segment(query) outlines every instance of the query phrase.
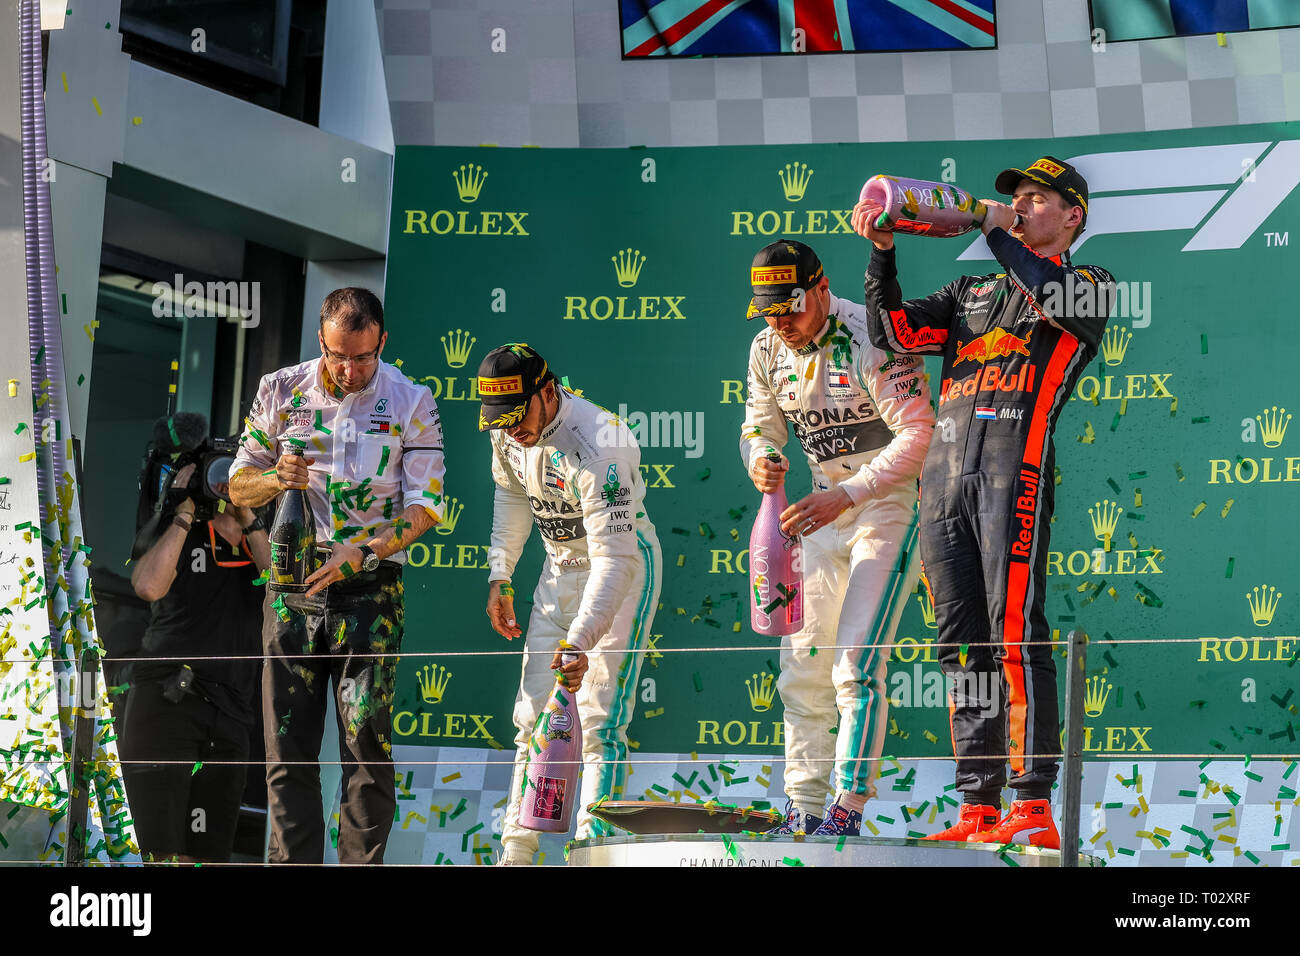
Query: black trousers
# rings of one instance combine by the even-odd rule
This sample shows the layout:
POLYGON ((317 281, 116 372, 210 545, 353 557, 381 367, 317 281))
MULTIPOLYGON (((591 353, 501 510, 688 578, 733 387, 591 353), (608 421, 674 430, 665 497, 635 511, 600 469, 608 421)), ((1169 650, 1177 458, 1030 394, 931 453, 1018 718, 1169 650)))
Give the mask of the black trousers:
POLYGON ((1044 609, 1046 566, 1054 491, 1050 464, 1044 481, 1034 469, 961 475, 938 474, 927 465, 920 502, 920 539, 923 564, 931 592, 940 644, 939 659, 947 679, 958 791, 992 797, 1007 784, 1006 764, 1011 763, 1011 785, 1023 799, 1047 798, 1058 772, 1060 751, 1058 695, 1050 632, 1044 609))
POLYGON ((176 704, 163 697, 163 684, 151 681, 132 687, 119 740, 124 780, 141 851, 157 861, 183 854, 209 862, 228 862, 231 856, 248 767, 251 725, 239 722, 196 694, 187 694, 176 704), (241 761, 236 765, 217 765, 211 761, 241 761), (150 760, 176 762, 150 764, 150 760))
POLYGON ((326 834, 318 763, 331 681, 336 705, 342 776, 342 792, 337 851, 341 863, 382 863, 396 807, 391 751, 391 713, 397 657, 403 632, 403 595, 400 566, 383 564, 375 572, 358 574, 327 589, 323 608, 308 613, 275 606, 277 594, 268 592, 264 625, 266 664, 263 674, 263 704, 271 862, 318 863, 323 861, 326 834))

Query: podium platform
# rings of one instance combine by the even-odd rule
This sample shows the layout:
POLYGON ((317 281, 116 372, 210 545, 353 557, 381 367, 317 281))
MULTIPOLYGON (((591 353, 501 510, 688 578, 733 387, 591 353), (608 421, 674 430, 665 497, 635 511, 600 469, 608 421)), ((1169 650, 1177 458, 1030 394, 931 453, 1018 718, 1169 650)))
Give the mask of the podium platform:
MULTIPOLYGON (((576 841, 569 846, 568 866, 741 867, 817 866, 864 867, 1059 867, 1060 851, 1018 846, 1006 848, 993 844, 965 844, 953 842, 934 842, 903 838, 835 837, 739 835, 726 838, 717 834, 660 834, 611 837, 576 841)), ((1079 866, 1101 866, 1098 858, 1080 854, 1079 866)))

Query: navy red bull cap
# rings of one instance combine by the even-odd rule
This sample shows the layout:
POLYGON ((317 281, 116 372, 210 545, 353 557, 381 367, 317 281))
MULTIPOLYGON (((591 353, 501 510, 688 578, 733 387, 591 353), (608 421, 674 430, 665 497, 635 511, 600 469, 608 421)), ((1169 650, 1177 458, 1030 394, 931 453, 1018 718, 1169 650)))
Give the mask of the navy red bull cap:
POLYGON ((1023 179, 1028 179, 1049 187, 1059 194, 1071 205, 1079 205, 1083 213, 1082 225, 1086 223, 1089 195, 1087 182, 1074 166, 1051 156, 1044 156, 1024 169, 1010 168, 999 173, 995 180, 995 189, 1002 194, 1012 195, 1023 179))

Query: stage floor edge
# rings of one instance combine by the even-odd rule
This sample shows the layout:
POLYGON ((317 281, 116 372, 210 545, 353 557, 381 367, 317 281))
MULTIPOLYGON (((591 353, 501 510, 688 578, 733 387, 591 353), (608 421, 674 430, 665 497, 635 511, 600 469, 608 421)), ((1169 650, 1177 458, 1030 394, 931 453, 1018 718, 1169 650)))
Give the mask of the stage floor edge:
MULTIPOLYGON (((923 841, 912 839, 860 837, 791 837, 739 836, 725 839, 717 834, 623 836, 581 840, 570 844, 568 866, 776 867, 781 866, 906 867, 1060 867, 1060 852, 1032 847, 923 841)), ((1099 858, 1080 854, 1079 867, 1104 866, 1099 858)))

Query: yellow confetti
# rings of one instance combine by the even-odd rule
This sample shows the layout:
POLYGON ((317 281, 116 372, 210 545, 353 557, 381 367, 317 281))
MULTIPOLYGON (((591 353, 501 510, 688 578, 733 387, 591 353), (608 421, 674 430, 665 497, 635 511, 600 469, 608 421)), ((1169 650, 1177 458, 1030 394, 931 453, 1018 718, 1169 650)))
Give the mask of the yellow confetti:
POLYGON ((1218 32, 1216 35, 1218 46, 1223 47, 1227 47, 1227 38, 1226 33, 1218 32))
POLYGON ((143 118, 139 116, 132 117, 132 124, 139 127, 143 122, 143 118))
POLYGON ((1191 514, 1193 518, 1197 517, 1206 507, 1206 501, 1201 501, 1193 510, 1191 514))
POLYGON ((1228 498, 1221 512, 1221 518, 1226 518, 1233 505, 1235 498, 1228 498))
POLYGON ((61 76, 62 87, 64 92, 67 93, 69 90, 66 72, 61 72, 60 76, 61 76))
POLYGON ((33 460, 35 457, 35 452, 33 451, 20 456, 18 460, 21 462, 25 462, 33 460))
POLYGON ((19 383, 17 379, 10 379, 8 382, 8 390, 10 398, 16 398, 18 394, 18 389, 19 383))
POLYGON ((96 112, 100 116, 104 115, 96 97, 92 97, 91 100, 96 112))

